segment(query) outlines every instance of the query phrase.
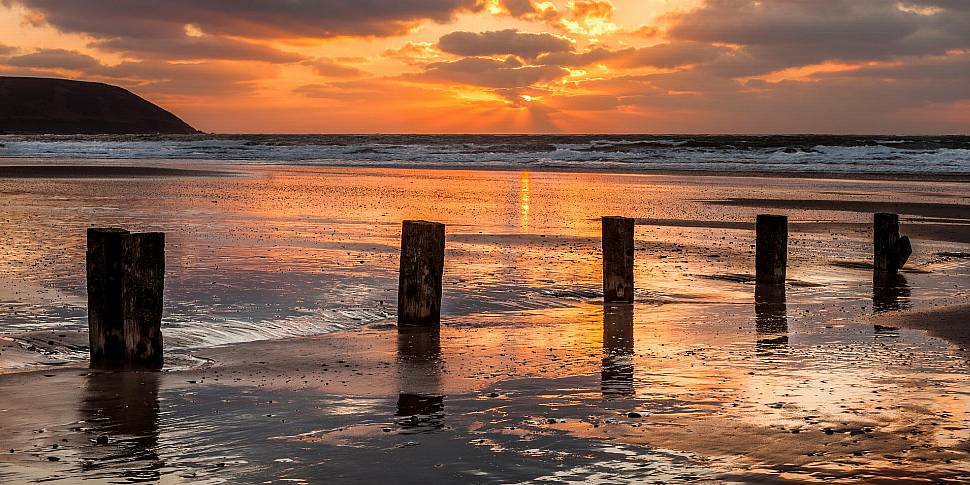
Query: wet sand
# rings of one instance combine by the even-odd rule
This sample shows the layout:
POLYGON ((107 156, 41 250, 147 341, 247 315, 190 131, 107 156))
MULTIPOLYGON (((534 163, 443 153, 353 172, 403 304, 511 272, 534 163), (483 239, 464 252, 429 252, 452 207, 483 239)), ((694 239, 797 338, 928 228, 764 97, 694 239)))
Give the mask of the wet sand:
POLYGON ((945 340, 959 347, 962 352, 970 352, 970 306, 949 306, 942 308, 922 311, 888 315, 882 315, 874 318, 874 324, 889 328, 898 327, 925 331, 931 335, 945 340))
MULTIPOLYGON (((788 329, 793 341, 765 338, 779 329, 757 331, 730 317, 715 326, 716 342, 650 306, 607 307, 584 305, 561 324, 525 322, 495 328, 445 327, 439 334, 378 328, 304 338, 242 344, 197 352, 208 365, 158 374, 64 369, 0 377, 0 395, 6 396, 0 423, 12 448, 0 458, 0 477, 59 479, 125 476, 190 482, 336 479, 340 481, 473 481, 486 483, 545 479, 618 482, 798 483, 822 480, 838 483, 961 482, 970 474, 966 375, 937 375, 928 382, 917 381, 905 371, 868 369, 874 382, 837 383, 854 366, 918 365, 911 346, 881 345, 881 358, 826 361, 825 352, 864 350, 816 329, 788 329), (804 344, 821 337, 831 349, 807 350, 804 344), (753 362, 739 345, 759 349, 753 362), (796 361, 811 368, 798 373, 796 361)), ((730 308, 684 309, 695 318, 731 315, 730 308)), ((892 321, 914 321, 901 314, 892 321)))
POLYGON ((219 167, 250 175, 216 182, 204 178, 145 181, 123 189, 106 182, 0 182, 5 210, 17 227, 5 236, 0 278, 4 286, 0 355, 0 429, 7 452, 0 454, 0 481, 136 480, 199 483, 279 481, 502 483, 549 481, 608 483, 960 483, 970 478, 970 377, 961 333, 970 273, 967 242, 921 229, 942 223, 966 237, 953 207, 967 198, 963 185, 936 182, 783 180, 770 183, 747 178, 583 174, 219 167), (92 224, 150 225, 171 235, 165 328, 169 360, 165 373, 105 372, 83 368, 83 281, 72 276, 80 265, 83 227, 92 224), (449 224, 443 323, 440 333, 399 332, 393 325, 399 223, 406 218, 438 219, 449 224), (766 205, 725 206, 718 201, 756 197, 760 200, 793 200, 790 280, 785 294, 757 294, 750 280, 753 256, 752 218, 766 205), (598 215, 615 213, 637 217, 637 303, 619 307, 599 305, 598 215), (917 253, 899 278, 875 281, 867 268, 870 208, 852 204, 892 198, 903 210, 903 232, 913 235, 917 253), (42 216, 63 222, 47 231, 32 223, 42 216), (843 200, 820 207, 814 200, 843 200))

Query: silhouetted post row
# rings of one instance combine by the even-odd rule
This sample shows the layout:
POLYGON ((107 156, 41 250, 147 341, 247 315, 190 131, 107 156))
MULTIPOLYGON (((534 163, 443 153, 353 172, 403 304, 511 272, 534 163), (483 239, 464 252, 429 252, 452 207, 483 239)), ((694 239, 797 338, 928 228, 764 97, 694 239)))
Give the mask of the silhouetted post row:
POLYGON ((634 219, 614 216, 602 217, 603 285, 604 299, 606 303, 632 303, 634 299, 634 232, 635 228, 634 219))
POLYGON ((902 268, 912 253, 912 248, 909 238, 905 236, 900 237, 899 230, 899 218, 898 214, 878 213, 874 215, 873 234, 873 263, 875 272, 882 272, 895 273, 902 268))
POLYGON ((398 326, 439 326, 440 318, 445 245, 445 226, 441 223, 422 221, 404 221, 402 231, 398 297, 398 326))
POLYGON ((786 216, 774 215, 758 215, 756 226, 756 284, 761 285, 785 285, 787 270, 788 244, 788 221, 786 216))
POLYGON ((165 239, 163 233, 133 233, 117 228, 90 228, 87 232, 87 275, 90 358, 92 366, 129 366, 159 368, 163 365, 163 344, 161 330, 165 265, 165 239))

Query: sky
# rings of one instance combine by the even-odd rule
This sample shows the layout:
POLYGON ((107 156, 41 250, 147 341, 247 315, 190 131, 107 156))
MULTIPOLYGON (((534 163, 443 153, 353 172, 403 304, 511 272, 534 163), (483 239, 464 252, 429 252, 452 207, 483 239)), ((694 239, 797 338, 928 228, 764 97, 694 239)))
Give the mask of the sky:
POLYGON ((90 80, 120 85, 166 108, 204 132, 234 133, 970 133, 970 0, 246 0, 0 0, 0 75, 25 75, 90 80))

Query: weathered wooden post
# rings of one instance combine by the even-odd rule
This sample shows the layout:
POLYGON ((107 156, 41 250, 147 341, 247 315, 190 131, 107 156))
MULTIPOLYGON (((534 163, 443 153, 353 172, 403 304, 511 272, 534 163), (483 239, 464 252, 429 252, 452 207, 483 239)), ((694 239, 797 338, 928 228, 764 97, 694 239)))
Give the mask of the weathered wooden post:
POLYGON ((758 215, 756 226, 756 284, 761 285, 784 285, 786 279, 788 250, 788 221, 786 216, 772 215, 758 215))
POLYGON ((398 326, 436 326, 440 324, 440 317, 445 244, 445 226, 439 223, 423 221, 404 221, 402 233, 398 297, 398 326))
POLYGON ((163 363, 163 346, 161 328, 165 266, 165 241, 164 232, 130 234, 124 237, 123 307, 124 315, 125 351, 127 363, 138 366, 151 367, 161 367, 163 363))
POLYGON ((602 217, 603 285, 604 299, 606 303, 634 302, 634 219, 614 216, 602 217))
POLYGON ((906 262, 912 253, 912 246, 907 236, 899 237, 899 218, 898 214, 878 213, 874 215, 873 236, 874 243, 873 252, 873 263, 875 271, 882 272, 896 273, 906 262))
POLYGON ((130 365, 142 367, 160 367, 162 363, 162 345, 161 326, 164 280, 164 233, 132 234, 125 230, 114 228, 92 228, 87 230, 87 274, 90 357, 92 366, 103 367, 130 365))
POLYGON ((126 230, 114 228, 88 228, 87 233, 87 250, 86 254, 90 359, 93 366, 123 362, 125 357, 124 314, 121 303, 122 297, 123 254, 124 238, 129 234, 126 230))

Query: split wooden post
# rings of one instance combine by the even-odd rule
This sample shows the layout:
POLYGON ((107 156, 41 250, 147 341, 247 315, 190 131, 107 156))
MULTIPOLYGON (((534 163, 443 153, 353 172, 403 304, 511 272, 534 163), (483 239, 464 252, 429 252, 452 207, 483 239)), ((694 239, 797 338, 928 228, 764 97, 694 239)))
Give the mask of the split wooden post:
POLYGON ((126 345, 126 359, 129 364, 148 367, 161 367, 163 362, 163 346, 161 328, 165 266, 165 237, 163 232, 133 234, 127 235, 124 241, 124 264, 123 289, 124 327, 126 345))
POLYGON ((125 236, 129 234, 126 230, 114 228, 88 228, 87 234, 86 270, 87 280, 89 340, 91 363, 95 365, 113 362, 122 362, 125 357, 124 312, 121 304, 122 298, 123 250, 125 236))
POLYGON ((440 324, 440 317, 445 244, 445 226, 439 223, 424 221, 404 221, 402 233, 398 297, 398 326, 436 326, 440 324))
POLYGON ((603 284, 604 300, 608 303, 632 303, 634 299, 634 234, 635 228, 634 219, 614 216, 602 217, 603 284))
POLYGON ((900 237, 899 230, 899 218, 898 214, 878 213, 874 215, 873 236, 873 265, 876 272, 896 273, 905 264, 912 252, 912 246, 907 236, 900 237))
POLYGON ((130 365, 140 367, 160 367, 163 361, 161 327, 164 280, 164 233, 132 234, 125 230, 114 228, 92 228, 87 231, 87 274, 90 357, 92 366, 107 367, 130 365))
POLYGON ((785 285, 787 270, 788 244, 788 221, 786 216, 772 215, 758 215, 756 227, 756 283, 760 285, 785 285))

